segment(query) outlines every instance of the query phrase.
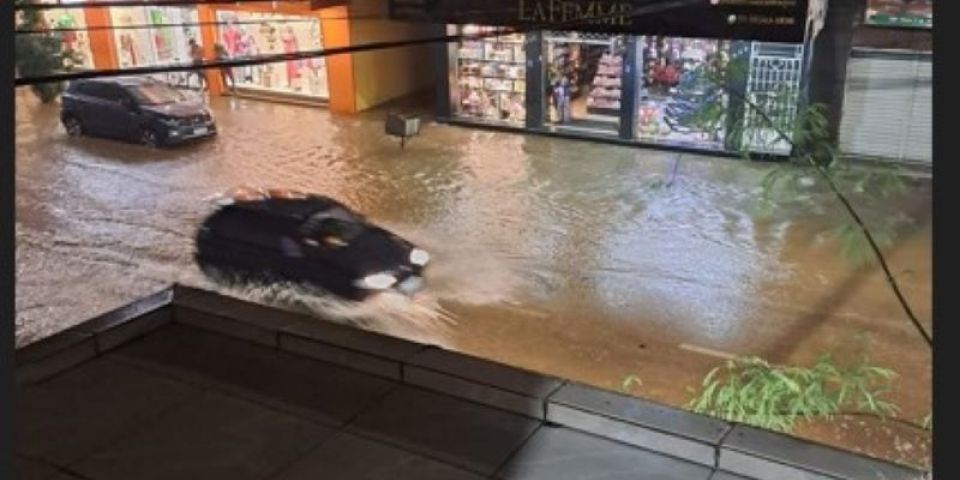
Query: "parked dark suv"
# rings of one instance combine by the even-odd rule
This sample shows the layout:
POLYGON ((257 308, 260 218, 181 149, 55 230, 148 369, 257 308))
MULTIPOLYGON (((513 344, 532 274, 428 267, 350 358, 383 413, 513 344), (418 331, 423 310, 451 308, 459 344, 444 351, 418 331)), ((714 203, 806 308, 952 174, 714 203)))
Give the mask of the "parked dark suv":
POLYGON ((62 99, 61 121, 70 136, 91 135, 134 140, 151 147, 162 145, 180 143, 188 140, 215 135, 217 130, 211 113, 200 100, 192 100, 167 84, 143 77, 79 80, 70 83, 62 99))

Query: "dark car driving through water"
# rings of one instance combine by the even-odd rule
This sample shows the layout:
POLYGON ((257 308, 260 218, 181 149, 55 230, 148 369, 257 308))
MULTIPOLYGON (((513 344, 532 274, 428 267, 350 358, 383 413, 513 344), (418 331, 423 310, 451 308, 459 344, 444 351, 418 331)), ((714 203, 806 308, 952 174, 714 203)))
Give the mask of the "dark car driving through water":
POLYGON ((123 77, 119 78, 79 80, 71 82, 62 97, 61 122, 70 136, 92 135, 136 141, 150 147, 180 143, 190 140, 216 135, 217 128, 212 114, 200 99, 193 99, 164 83, 145 77, 123 77))
POLYGON ((223 197, 218 208, 201 225, 197 234, 195 260, 206 274, 219 280, 226 277, 244 282, 269 283, 283 281, 312 284, 339 296, 354 300, 361 300, 377 292, 392 291, 412 295, 423 288, 422 272, 431 258, 428 253, 396 235, 370 223, 366 219, 335 200, 328 197, 285 190, 265 190, 240 188, 223 197))

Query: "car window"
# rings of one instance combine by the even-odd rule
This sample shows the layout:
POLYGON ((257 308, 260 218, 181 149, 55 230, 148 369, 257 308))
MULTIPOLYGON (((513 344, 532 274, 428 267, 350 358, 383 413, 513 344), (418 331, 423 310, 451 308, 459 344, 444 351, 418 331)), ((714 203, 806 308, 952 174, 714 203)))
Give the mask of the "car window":
POLYGON ((80 92, 98 99, 114 102, 119 102, 125 96, 122 90, 118 87, 112 84, 96 82, 91 82, 80 85, 80 92))
POLYGON ((289 238, 297 225, 282 217, 271 215, 265 215, 257 211, 244 208, 226 208, 213 218, 209 226, 219 235, 240 242, 261 247, 272 250, 284 250, 284 238, 289 238))
POLYGON ((180 92, 162 83, 146 83, 138 85, 127 86, 126 90, 140 105, 160 105, 181 102, 187 98, 180 92))
POLYGON ((305 222, 301 229, 302 234, 308 239, 322 240, 330 238, 336 239, 348 242, 354 239, 362 233, 364 228, 362 224, 358 223, 351 217, 346 220, 330 216, 326 212, 313 216, 305 222))

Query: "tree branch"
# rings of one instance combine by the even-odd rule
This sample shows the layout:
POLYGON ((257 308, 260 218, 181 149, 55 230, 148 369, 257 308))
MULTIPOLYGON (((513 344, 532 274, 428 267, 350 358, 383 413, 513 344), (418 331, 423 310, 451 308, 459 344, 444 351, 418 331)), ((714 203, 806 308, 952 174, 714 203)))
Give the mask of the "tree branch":
MULTIPOLYGON (((886 259, 875 240, 869 229, 848 199, 839 189, 825 169, 810 156, 806 156, 807 161, 820 175, 827 183, 831 190, 843 205, 846 210, 856 223, 867 240, 870 247, 878 261, 886 277, 886 281, 893 291, 906 315, 931 349, 933 346, 932 337, 920 323, 903 294, 887 263, 886 259)), ((744 95, 729 88, 722 82, 714 82, 756 112, 764 122, 768 124, 781 139, 789 143, 792 147, 796 147, 794 140, 780 128, 776 124, 762 108, 744 95)))

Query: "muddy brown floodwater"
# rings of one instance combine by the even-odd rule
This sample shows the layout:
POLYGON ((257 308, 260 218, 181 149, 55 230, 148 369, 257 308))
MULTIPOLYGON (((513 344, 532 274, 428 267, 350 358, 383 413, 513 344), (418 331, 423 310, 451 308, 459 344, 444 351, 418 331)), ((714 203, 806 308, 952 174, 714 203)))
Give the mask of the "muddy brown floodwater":
MULTIPOLYGON (((199 222, 212 209, 211 196, 240 184, 289 187, 332 195, 432 252, 428 291, 414 303, 387 296, 361 305, 350 305, 294 288, 230 290, 231 294, 307 309, 372 329, 615 390, 629 374, 643 381, 632 394, 681 407, 706 373, 727 355, 757 355, 776 363, 807 363, 833 348, 847 349, 858 335, 869 334, 872 362, 900 373, 889 398, 901 406, 900 418, 919 424, 931 411, 931 356, 875 267, 857 268, 843 258, 833 231, 846 217, 835 201, 812 186, 803 203, 762 216, 755 209, 760 179, 774 166, 728 159, 451 127, 431 123, 404 149, 382 134, 383 112, 338 117, 325 110, 244 100, 213 100, 222 134, 213 141, 158 152, 106 140, 68 138, 57 123, 58 106, 43 106, 21 91, 17 97, 17 341, 24 345, 177 281, 211 288, 191 261, 192 237, 199 222)), ((880 201, 854 192, 853 198, 868 220, 892 222, 896 240, 885 250, 915 312, 929 328, 931 321, 931 191, 929 181, 913 179, 905 192, 880 201)), ((922 465, 929 461, 929 434, 900 422, 844 417, 802 426, 797 435, 886 458, 922 465)))

